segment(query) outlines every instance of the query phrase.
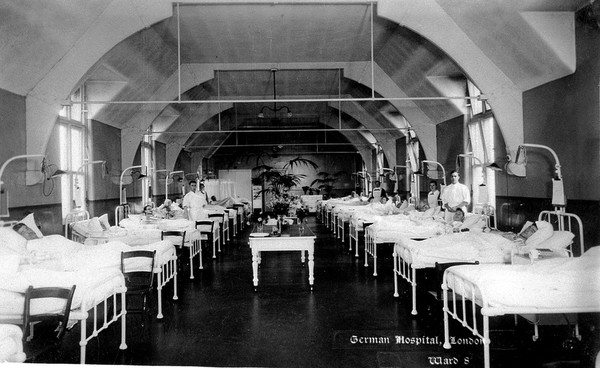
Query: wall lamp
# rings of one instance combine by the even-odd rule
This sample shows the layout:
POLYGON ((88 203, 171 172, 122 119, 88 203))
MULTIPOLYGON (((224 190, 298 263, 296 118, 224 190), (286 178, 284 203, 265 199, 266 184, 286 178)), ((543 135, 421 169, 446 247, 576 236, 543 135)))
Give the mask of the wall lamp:
MULTIPOLYGON (((77 174, 79 174, 83 172, 85 167, 92 165, 99 164, 101 164, 103 173, 106 171, 106 161, 100 160, 96 160, 98 161, 92 161, 84 162, 76 171, 77 174)), ((85 193, 87 192, 86 188, 84 188, 84 198, 82 204, 82 210, 86 210, 86 197, 87 197, 85 193)), ((75 180, 77 180, 78 176, 79 175, 75 175, 75 180)), ((52 177, 56 176, 56 171, 55 173, 52 177)), ((61 170, 56 170, 59 171, 63 171, 61 170)))
MULTIPOLYGON (((546 150, 550 152, 554 158, 555 162, 555 175, 552 179, 552 205, 556 207, 561 207, 563 212, 566 205, 566 199, 564 191, 564 185, 562 179, 561 167, 559 159, 557 155, 554 150, 547 146, 536 144, 523 143, 519 146, 519 150, 522 150, 525 157, 523 164, 525 167, 527 163, 526 154, 526 148, 537 148, 546 150)), ((523 169, 523 176, 525 176, 525 173, 523 169)))
POLYGON ((133 169, 140 168, 141 170, 140 169, 141 174, 140 177, 145 176, 147 176, 147 166, 140 165, 136 165, 136 166, 127 167, 127 168, 123 170, 120 176, 119 186, 120 200, 120 204, 122 205, 126 204, 126 200, 124 203, 123 192, 123 183, 124 185, 123 179, 126 172, 133 169))
POLYGON ((170 177, 174 176, 176 174, 182 174, 183 177, 184 175, 184 171, 174 171, 169 173, 168 172, 165 182, 165 200, 169 199, 168 198, 168 192, 169 178, 170 177))
POLYGON ((395 173, 395 170, 390 168, 388 168, 382 167, 384 168, 380 168, 378 173, 379 177, 380 177, 384 176, 388 174, 395 173))
MULTIPOLYGON (((5 193, 2 189, 2 184, 4 184, 2 180, 2 176, 6 167, 7 167, 9 163, 18 159, 40 158, 44 159, 46 155, 38 154, 31 154, 29 155, 20 155, 12 157, 7 160, 3 164, 0 168, 0 193, 5 193)), ((5 200, 6 204, 0 202, 0 210, 6 208, 6 213, 0 213, 0 217, 9 217, 8 204, 8 192, 6 192, 6 195, 0 195, 0 201, 5 200)))
POLYGON ((439 166, 441 168, 443 181, 443 185, 446 186, 446 174, 445 169, 442 164, 436 161, 430 160, 422 160, 421 163, 422 163, 422 167, 421 169, 423 173, 426 173, 427 172, 423 164, 427 164, 439 166))
MULTIPOLYGON (((457 162, 458 164, 458 157, 472 158, 473 159, 479 162, 477 166, 479 166, 483 168, 488 169, 495 171, 504 171, 497 164, 493 162, 489 163, 485 163, 481 161, 481 160, 472 153, 463 153, 457 155, 457 162)), ((459 163, 456 167, 460 167, 459 163)))
POLYGON ((485 164, 477 157, 472 153, 464 153, 457 155, 457 161, 459 157, 469 158, 478 162, 477 166, 482 167, 482 183, 480 184, 479 195, 479 203, 483 203, 487 204, 489 201, 489 194, 487 188, 487 177, 485 169, 490 169, 496 171, 503 171, 494 163, 485 164))

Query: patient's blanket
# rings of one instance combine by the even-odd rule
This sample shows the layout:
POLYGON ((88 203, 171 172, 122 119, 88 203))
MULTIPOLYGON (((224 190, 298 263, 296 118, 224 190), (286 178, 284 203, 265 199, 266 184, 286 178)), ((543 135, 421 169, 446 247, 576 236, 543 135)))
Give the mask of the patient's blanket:
POLYGON ((423 268, 434 267, 436 262, 441 263, 460 262, 503 263, 507 262, 510 258, 511 251, 517 247, 516 243, 497 233, 471 232, 457 233, 446 234, 432 238, 418 241, 403 237, 398 240, 395 246, 395 250, 401 257, 406 258, 411 257, 410 262, 415 268, 423 268), (410 250, 410 254, 405 254, 406 250, 410 250))
MULTIPOLYGON (((541 312, 550 311, 554 309, 585 308, 596 311, 600 310, 600 246, 595 246, 578 258, 560 257, 537 261, 532 264, 524 265, 502 265, 488 264, 476 266, 458 266, 452 268, 452 272, 476 284, 490 306, 501 308, 519 307, 536 308, 541 312)), ((449 275, 448 285, 459 292, 463 289, 459 281, 449 275)))

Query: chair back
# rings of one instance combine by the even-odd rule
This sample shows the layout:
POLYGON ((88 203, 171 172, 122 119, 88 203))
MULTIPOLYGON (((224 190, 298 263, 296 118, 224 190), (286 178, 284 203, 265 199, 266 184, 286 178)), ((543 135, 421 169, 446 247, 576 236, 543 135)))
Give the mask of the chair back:
POLYGON ((222 213, 212 213, 214 214, 209 214, 208 217, 210 219, 217 219, 219 223, 223 223, 225 215, 222 213))
POLYGON ((35 288, 30 285, 25 294, 23 322, 23 338, 26 339, 29 335, 29 328, 31 323, 46 321, 56 322, 58 326, 56 336, 58 340, 62 339, 66 330, 71 310, 72 300, 76 287, 74 284, 71 288, 49 287, 35 288))
POLYGON ((165 230, 161 232, 161 240, 165 240, 166 239, 171 240, 174 245, 178 248, 183 248, 185 243, 186 231, 176 230, 165 230))
POLYGON ((131 251, 126 251, 121 253, 121 270, 125 278, 125 283, 127 288, 127 292, 135 292, 149 290, 151 289, 153 284, 154 268, 156 252, 155 250, 133 250, 131 251))
POLYGON ((198 220, 200 221, 195 221, 195 228, 199 230, 200 230, 201 233, 208 233, 212 234, 212 233, 214 229, 214 221, 210 220, 198 220))

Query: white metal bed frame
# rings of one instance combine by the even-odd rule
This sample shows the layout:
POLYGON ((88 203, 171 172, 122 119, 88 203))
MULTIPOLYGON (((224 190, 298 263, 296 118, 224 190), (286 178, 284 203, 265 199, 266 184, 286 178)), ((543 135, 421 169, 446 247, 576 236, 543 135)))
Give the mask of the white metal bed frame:
MULTIPOLYGON (((393 254, 394 291, 393 297, 399 297, 398 286, 398 276, 405 280, 410 284, 411 288, 412 307, 411 314, 416 315, 418 314, 416 305, 417 301, 417 269, 420 269, 414 266, 412 250, 404 246, 400 246, 402 249, 400 253, 397 252, 397 244, 395 244, 393 254)), ((488 227, 491 229, 490 216, 486 216, 486 222, 488 227)), ((376 243, 374 246, 376 252, 376 243)), ((495 221, 495 215, 494 217, 494 223, 495 221)))
MULTIPOLYGON (((490 368, 490 350, 489 317, 510 314, 551 314, 574 313, 596 313, 600 311, 592 308, 581 308, 573 307, 569 308, 559 307, 551 311, 538 309, 533 307, 495 307, 489 304, 488 298, 478 285, 456 274, 450 266, 444 273, 442 286, 443 296, 444 330, 444 349, 450 349, 451 345, 449 341, 449 316, 458 321, 466 328, 482 340, 484 348, 484 368, 490 368), (457 294, 455 290, 448 287, 448 277, 454 278, 455 282, 458 281, 465 292, 461 295, 457 294), (481 318, 483 331, 479 330, 478 322, 481 318), (479 308, 480 314, 479 320, 476 312, 479 308), (451 305, 448 299, 452 300, 451 305), (472 313, 467 313, 468 309, 472 313)), ((577 215, 558 211, 542 211, 537 218, 552 223, 554 216, 559 230, 573 231, 574 222, 578 226, 579 246, 580 255, 584 253, 583 228, 581 220, 577 215)), ((534 333, 533 340, 537 339, 538 333, 538 324, 534 323, 534 333)), ((575 335, 580 338, 577 325, 576 325, 575 335)), ((572 243, 569 251, 573 252, 572 243)))
MULTIPOLYGON (((114 287, 110 295, 104 296, 101 300, 97 300, 95 305, 85 305, 85 297, 84 302, 78 309, 71 310, 69 320, 76 321, 80 324, 80 337, 79 341, 80 349, 80 364, 85 364, 86 360, 86 347, 89 341, 98 336, 99 333, 108 328, 108 326, 121 319, 121 341, 119 349, 123 350, 127 349, 126 340, 126 316, 127 312, 125 307, 126 289, 125 285, 114 287), (118 294, 121 294, 121 308, 117 308, 118 304, 118 294), (91 331, 88 331, 88 319, 92 326, 91 331), (109 307, 112 303, 112 314, 108 313, 109 307), (99 307, 102 303, 101 313, 100 314, 99 307)), ((21 323, 15 317, 6 319, 7 323, 21 323)))
POLYGON ((83 239, 77 234, 73 233, 72 224, 79 221, 89 220, 90 218, 89 212, 86 210, 78 210, 68 213, 65 217, 64 224, 64 235, 67 239, 71 239, 82 244, 85 239, 83 239))
POLYGON ((79 310, 71 311, 70 318, 78 320, 80 324, 80 364, 85 364, 86 358, 86 346, 89 341, 97 336, 102 331, 108 328, 109 325, 115 322, 120 318, 121 320, 121 341, 119 349, 123 350, 127 349, 126 340, 126 316, 127 312, 125 307, 126 305, 126 288, 124 286, 114 290, 113 294, 103 299, 93 306, 89 308, 83 305, 79 310), (87 320, 90 315, 90 311, 92 311, 91 315, 92 319, 92 330, 88 336, 87 330, 87 320), (121 294, 121 308, 117 314, 117 294, 121 294), (109 301, 112 297, 112 315, 108 314, 109 301), (98 306, 103 303, 102 314, 99 315, 98 306), (102 322, 99 326, 98 317, 102 317, 102 322))
MULTIPOLYGON (((155 268, 155 272, 157 281, 157 299, 158 308, 157 319, 163 319, 162 306, 162 288, 173 278, 173 300, 178 300, 177 287, 177 256, 175 255, 170 259, 159 267, 161 268, 155 268)), ((87 215, 77 216, 80 211, 76 211, 73 215, 68 214, 66 218, 71 220, 74 222, 65 222, 65 236, 69 239, 83 244, 86 239, 72 230, 72 223, 89 219, 89 214, 86 210, 87 215), (67 237, 67 228, 71 228, 68 233, 71 237, 67 237)), ((190 278, 193 279, 193 257, 198 254, 200 254, 200 269, 202 269, 202 261, 200 241, 195 242, 190 242, 190 278)), ((115 213, 117 216, 117 212, 124 213, 128 216, 128 205, 117 206, 115 213)), ((116 221, 118 227, 119 221, 116 221)))

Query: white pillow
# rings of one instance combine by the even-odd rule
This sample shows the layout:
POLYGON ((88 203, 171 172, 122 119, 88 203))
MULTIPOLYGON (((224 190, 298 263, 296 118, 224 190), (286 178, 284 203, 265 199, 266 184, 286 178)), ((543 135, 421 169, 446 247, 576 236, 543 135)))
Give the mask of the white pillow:
POLYGON ((540 243, 537 247, 540 248, 544 248, 554 250, 561 250, 567 248, 572 242, 575 236, 572 232, 568 231, 554 231, 551 237, 540 243))
POLYGON ((430 208, 425 211, 424 210, 424 215, 429 217, 433 217, 435 213, 436 209, 435 207, 431 208, 430 208))
POLYGON ((39 229, 36 224, 33 213, 31 213, 21 220, 20 222, 24 224, 35 232, 36 235, 40 238, 44 237, 42 233, 39 229))
POLYGON ((526 222, 521 229, 518 234, 519 235, 521 234, 528 228, 532 225, 534 224, 534 223, 530 221, 526 221, 526 222))
POLYGON ((103 231, 103 227, 98 217, 94 217, 89 220, 88 228, 91 233, 98 233, 103 231))
POLYGON ((9 249, 19 254, 23 255, 27 253, 27 239, 22 236, 10 227, 0 227, 0 248, 9 249))
POLYGON ((88 238, 89 235, 89 228, 88 223, 89 225, 89 220, 82 220, 80 221, 74 222, 72 225, 72 230, 78 234, 88 238))
POLYGON ((405 199, 403 202, 402 200, 401 206, 400 204, 399 210, 404 210, 409 206, 407 201, 405 199))
POLYGON ((111 227, 108 219, 108 215, 106 214, 104 214, 98 218, 102 227, 103 230, 107 230, 111 227))
POLYGON ((535 224, 537 227, 537 231, 532 235, 526 239, 525 244, 530 247, 537 247, 541 243, 551 237, 554 231, 552 225, 545 221, 536 221, 535 224))
POLYGON ((483 228, 486 222, 482 221, 482 216, 478 214, 471 214, 465 218, 461 227, 464 228, 474 229, 477 228, 483 228))

